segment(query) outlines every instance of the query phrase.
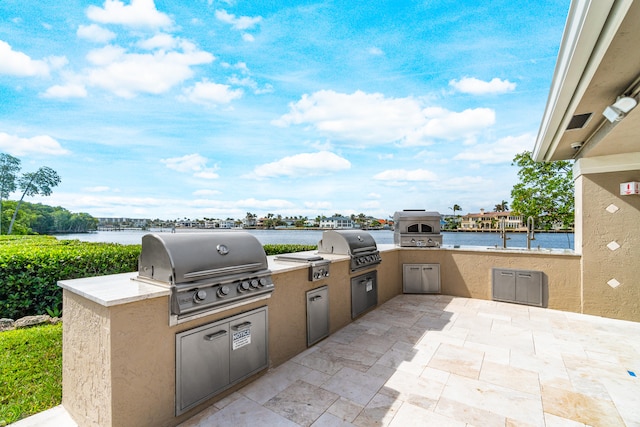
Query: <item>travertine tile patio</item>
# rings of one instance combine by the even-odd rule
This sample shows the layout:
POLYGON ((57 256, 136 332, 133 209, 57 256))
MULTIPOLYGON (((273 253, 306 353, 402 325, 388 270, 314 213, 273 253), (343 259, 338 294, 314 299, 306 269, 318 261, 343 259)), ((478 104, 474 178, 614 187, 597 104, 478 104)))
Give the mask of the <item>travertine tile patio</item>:
MULTIPOLYGON (((252 426, 257 423, 267 426, 556 426, 640 426, 640 324, 520 305, 439 295, 400 295, 375 309, 341 330, 184 423, 180 427, 212 426, 223 427, 252 426)), ((22 427, 32 425, 28 419, 16 424, 22 427)))

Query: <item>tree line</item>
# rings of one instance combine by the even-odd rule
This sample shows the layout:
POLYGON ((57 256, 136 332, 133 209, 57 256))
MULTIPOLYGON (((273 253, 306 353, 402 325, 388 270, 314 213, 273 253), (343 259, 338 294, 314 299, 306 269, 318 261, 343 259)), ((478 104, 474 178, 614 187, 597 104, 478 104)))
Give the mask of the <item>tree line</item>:
MULTIPOLYGON (((87 213, 73 213, 62 207, 54 207, 42 204, 35 204, 27 202, 23 202, 13 224, 12 234, 16 235, 35 234, 77 233, 97 230, 98 219, 93 217, 87 213)), ((2 202, 2 222, 7 223, 16 211, 18 202, 9 200, 2 202)), ((6 229, 3 228, 3 234, 8 234, 6 229)))

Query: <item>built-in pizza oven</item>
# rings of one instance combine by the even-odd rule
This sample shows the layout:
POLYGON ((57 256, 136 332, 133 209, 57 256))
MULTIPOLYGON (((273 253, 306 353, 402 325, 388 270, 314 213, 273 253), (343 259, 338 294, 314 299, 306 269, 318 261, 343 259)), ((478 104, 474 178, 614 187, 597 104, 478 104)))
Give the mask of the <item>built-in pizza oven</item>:
POLYGON ((394 243, 399 246, 404 247, 438 247, 442 245, 442 239, 440 221, 441 217, 438 212, 419 210, 404 210, 395 212, 393 219, 394 221, 394 243))
POLYGON ((197 233, 168 233, 146 234, 143 238, 137 279, 171 289, 170 305, 171 315, 179 319, 202 315, 233 305, 250 302, 270 296, 274 288, 264 249, 260 242, 250 233, 242 231, 213 231, 197 233))

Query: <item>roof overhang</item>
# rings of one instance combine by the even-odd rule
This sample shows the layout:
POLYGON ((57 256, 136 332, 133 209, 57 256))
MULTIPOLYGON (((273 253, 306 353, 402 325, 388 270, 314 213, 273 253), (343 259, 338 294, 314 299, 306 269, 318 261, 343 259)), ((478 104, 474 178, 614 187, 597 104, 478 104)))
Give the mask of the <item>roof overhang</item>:
POLYGON ((611 122, 603 115, 605 109, 616 102, 619 96, 629 96, 637 99, 640 91, 640 0, 573 0, 568 15, 547 103, 533 152, 534 159, 538 161, 552 161, 616 155, 639 152, 638 136, 640 132, 640 108, 633 109, 622 120, 611 122), (576 127, 574 116, 589 115, 589 119, 576 127))

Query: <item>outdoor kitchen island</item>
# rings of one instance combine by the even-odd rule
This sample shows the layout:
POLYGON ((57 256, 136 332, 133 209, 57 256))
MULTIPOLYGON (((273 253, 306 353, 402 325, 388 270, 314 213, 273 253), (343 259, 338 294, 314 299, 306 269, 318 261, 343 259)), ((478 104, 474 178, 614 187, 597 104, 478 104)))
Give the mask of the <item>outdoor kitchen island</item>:
MULTIPOLYGON (((328 286, 330 332, 334 333, 352 321, 350 281, 352 277, 349 255, 321 254, 323 258, 330 261, 330 275, 319 281, 309 280, 308 266, 303 263, 280 261, 268 256, 268 266, 274 286, 273 293, 259 300, 215 312, 174 325, 170 324, 170 292, 165 288, 134 280, 136 273, 61 281, 65 317, 63 333, 63 407, 79 425, 128 426, 173 426, 189 418, 212 403, 255 379, 260 373, 253 375, 203 403, 176 417, 176 334, 262 307, 268 307, 268 366, 276 367, 307 348, 306 293, 322 286, 328 286)), ((547 290, 545 306, 568 311, 579 311, 579 256, 571 253, 476 250, 437 248, 401 248, 391 245, 379 245, 381 263, 376 265, 378 305, 402 293, 402 264, 407 263, 437 263, 441 265, 442 293, 491 300, 491 267, 518 268, 543 271, 547 290)))

